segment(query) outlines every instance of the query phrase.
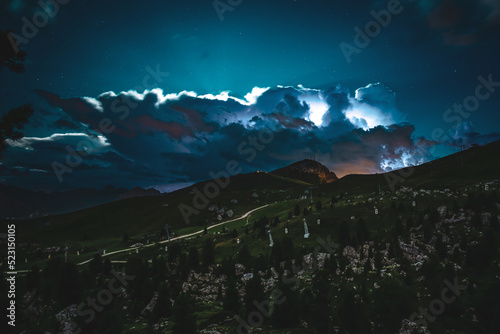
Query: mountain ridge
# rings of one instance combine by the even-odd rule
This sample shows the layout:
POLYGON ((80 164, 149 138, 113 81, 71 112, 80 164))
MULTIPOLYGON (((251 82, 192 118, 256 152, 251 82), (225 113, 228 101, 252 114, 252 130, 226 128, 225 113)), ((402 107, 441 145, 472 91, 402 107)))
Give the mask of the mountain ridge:
POLYGON ((313 184, 330 183, 335 181, 339 179, 335 173, 331 171, 325 166, 319 162, 309 159, 305 159, 300 161, 293 163, 285 167, 277 169, 269 173, 276 175, 289 178, 294 179, 313 184))
POLYGON ((99 205, 118 200, 137 197, 150 196, 157 196, 161 194, 157 189, 145 189, 138 187, 130 189, 108 186, 103 189, 83 188, 66 191, 56 191, 49 193, 21 188, 14 186, 0 183, 0 217, 31 218, 64 213, 71 212, 99 205))
MULTIPOLYGON (((485 175, 495 175, 500 165, 500 140, 488 144, 452 154, 415 167, 414 171, 410 173, 397 170, 385 173, 373 174, 349 174, 339 178, 326 167, 317 161, 306 159, 269 172, 255 172, 231 176, 231 181, 222 191, 247 191, 252 193, 256 190, 270 189, 279 190, 313 186, 330 187, 344 191, 375 191, 381 188, 394 191, 401 186, 428 186, 435 187, 438 183, 445 184, 460 184, 469 182, 465 178, 483 180, 485 175)), ((71 203, 68 199, 68 192, 55 192, 49 195, 44 193, 46 198, 38 205, 30 209, 27 198, 36 198, 32 194, 37 192, 0 184, 0 217, 31 218, 77 211, 94 207, 113 202, 147 196, 156 196, 163 195, 155 189, 139 190, 143 188, 124 189, 111 186, 101 190, 101 194, 91 192, 92 201, 88 200, 84 201, 84 205, 79 204, 66 205, 64 210, 56 208, 49 209, 62 203, 71 203), (31 193, 31 197, 16 193, 16 189, 31 193), (106 195, 106 190, 113 194, 106 195)), ((184 196, 192 192, 196 188, 202 192, 206 185, 215 180, 205 180, 170 193, 175 196, 184 196)), ((79 189, 71 192, 85 194, 86 189, 79 189)))

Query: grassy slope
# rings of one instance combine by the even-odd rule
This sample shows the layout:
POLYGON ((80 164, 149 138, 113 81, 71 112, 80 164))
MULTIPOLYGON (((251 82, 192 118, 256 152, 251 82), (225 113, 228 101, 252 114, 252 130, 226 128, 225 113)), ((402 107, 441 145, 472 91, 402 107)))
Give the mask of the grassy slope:
POLYGON ((422 188, 431 189, 443 189, 447 187, 459 187, 479 182, 484 182, 500 178, 500 140, 485 146, 471 149, 461 152, 427 163, 418 166, 414 168, 413 172, 409 169, 401 170, 389 173, 382 174, 362 175, 346 175, 338 181, 325 186, 339 193, 344 192, 359 194, 370 193, 377 190, 379 183, 382 191, 391 191, 388 180, 396 180, 394 184, 396 189, 401 186, 412 187, 416 189, 422 188))

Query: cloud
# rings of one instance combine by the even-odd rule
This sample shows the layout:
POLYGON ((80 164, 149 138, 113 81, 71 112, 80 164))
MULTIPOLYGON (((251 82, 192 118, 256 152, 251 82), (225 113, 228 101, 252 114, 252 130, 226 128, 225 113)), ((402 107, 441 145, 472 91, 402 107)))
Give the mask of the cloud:
POLYGON ((91 147, 94 151, 98 151, 110 145, 109 144, 104 136, 99 135, 99 136, 92 137, 84 133, 56 133, 46 137, 24 137, 18 140, 7 139, 6 142, 10 147, 19 148, 30 151, 34 150, 33 146, 40 143, 59 142, 63 142, 67 143, 69 142, 78 143, 83 141, 87 143, 87 147, 91 147))
POLYGON ((396 107, 396 96, 394 92, 384 85, 380 83, 376 83, 374 84, 370 84, 364 87, 357 89, 353 98, 349 98, 350 104, 346 112, 346 116, 356 125, 365 129, 372 128, 380 125, 387 126, 393 124, 399 123, 404 121, 404 118, 396 107))
POLYGON ((172 189, 172 185, 187 184, 207 179, 210 171, 216 172, 224 169, 229 160, 237 160, 245 173, 260 169, 269 171, 312 156, 340 175, 351 173, 373 173, 432 160, 429 150, 435 143, 422 138, 414 138, 414 125, 396 121, 403 119, 396 106, 396 95, 383 84, 376 83, 360 88, 352 95, 347 88, 339 86, 324 90, 296 87, 255 88, 243 98, 236 98, 227 92, 199 95, 195 92, 165 93, 160 89, 119 92, 105 92, 96 97, 61 97, 46 91, 37 92, 51 105, 48 112, 54 120, 45 130, 46 136, 28 136, 19 142, 10 142, 2 168, 9 171, 6 175, 7 182, 14 184, 27 184, 27 179, 46 188, 68 188, 113 185, 123 187, 154 186, 160 189, 172 189), (59 184, 50 166, 53 161, 65 163, 68 147, 75 149, 81 140, 89 141, 96 148, 59 184), (253 158, 249 159, 250 143, 260 136, 262 128, 272 133, 272 140, 258 145, 253 158), (29 178, 19 176, 19 171, 13 170, 12 166, 26 166, 29 178), (313 111, 323 112, 321 124, 312 121, 313 111), (48 175, 39 170, 50 171, 48 175))
POLYGON ((344 112, 350 105, 349 95, 347 90, 343 90, 340 86, 335 87, 337 88, 326 91, 324 95, 326 96, 326 102, 329 107, 327 111, 323 116, 323 124, 327 125, 334 121, 345 121, 346 117, 344 112))
POLYGON ((93 109, 98 111, 103 112, 103 108, 101 102, 98 100, 94 98, 88 97, 83 97, 82 100, 89 104, 93 109))
POLYGON ((381 83, 377 83, 373 84, 370 84, 364 87, 360 88, 355 91, 355 99, 361 102, 364 102, 376 106, 381 106, 394 107, 396 99, 395 93, 381 83))
POLYGON ((500 5, 499 1, 483 0, 472 1, 454 0, 424 0, 416 2, 422 14, 426 19, 427 26, 434 35, 438 36, 441 41, 446 45, 463 47, 472 45, 481 40, 488 39, 494 39, 498 31, 500 20, 500 5))
POLYGON ((445 141, 444 144, 460 149, 464 147, 469 147, 473 145, 484 145, 493 141, 500 139, 500 133, 481 134, 475 131, 473 124, 469 121, 463 122, 455 129, 455 131, 448 140, 445 141))

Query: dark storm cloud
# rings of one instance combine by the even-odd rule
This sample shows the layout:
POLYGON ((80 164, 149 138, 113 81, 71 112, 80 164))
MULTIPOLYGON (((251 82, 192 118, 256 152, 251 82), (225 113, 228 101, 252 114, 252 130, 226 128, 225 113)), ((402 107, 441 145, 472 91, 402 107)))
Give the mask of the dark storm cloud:
POLYGON ((393 122, 398 123, 404 121, 404 118, 401 114, 396 107, 396 95, 391 89, 384 85, 380 83, 376 83, 374 84, 370 84, 364 87, 360 88, 356 90, 355 97, 358 101, 377 108, 385 113, 390 115, 393 122))
POLYGON ((500 133, 497 132, 488 134, 481 134, 475 131, 472 122, 462 122, 456 129, 452 135, 449 139, 445 141, 445 144, 459 149, 463 147, 469 147, 474 144, 483 145, 491 142, 500 139, 500 133))
POLYGON ((47 91, 38 91, 51 105, 56 118, 50 135, 42 137, 27 137, 17 142, 12 142, 1 167, 9 171, 4 178, 8 182, 25 185, 29 181, 46 187, 63 188, 112 185, 124 187, 181 184, 208 179, 210 171, 217 172, 224 169, 228 160, 237 160, 245 172, 257 170, 271 170, 299 160, 313 156, 341 176, 350 173, 374 173, 424 162, 433 158, 428 150, 438 143, 414 136, 415 128, 412 124, 402 123, 387 124, 388 120, 401 118, 396 106, 395 94, 383 84, 371 84, 356 91, 354 96, 341 86, 325 90, 315 90, 302 87, 281 87, 270 89, 256 89, 244 99, 233 98, 226 92, 215 95, 198 95, 192 91, 166 95, 159 89, 142 93, 131 91, 118 93, 108 92, 95 97, 63 98, 47 91), (50 166, 55 161, 64 163, 68 155, 68 148, 85 155, 80 144, 83 139, 91 149, 78 166, 66 176, 63 184, 59 184, 50 166), (250 158, 251 138, 258 138, 262 128, 272 134, 272 140, 254 150, 255 155, 250 158), (318 106, 324 106, 326 112, 320 125, 314 124, 310 118, 318 106), (373 124, 370 128, 365 118, 373 124))
POLYGON ((322 92, 303 88, 280 87, 262 92, 255 104, 222 95, 199 96, 188 92, 166 95, 159 91, 147 91, 142 94, 136 92, 106 93, 96 98, 63 98, 44 91, 38 92, 54 107, 69 116, 71 120, 59 119, 56 123, 61 129, 77 124, 82 124, 78 135, 67 138, 63 135, 57 135, 57 140, 32 138, 17 144, 17 154, 25 153, 27 166, 36 154, 49 166, 52 161, 64 161, 66 156, 65 145, 74 146, 83 138, 94 141, 100 145, 72 174, 69 183, 76 186, 78 181, 91 179, 95 182, 103 182, 110 169, 117 171, 112 180, 126 186, 173 183, 194 181, 206 179, 209 171, 222 170, 228 160, 239 160, 245 171, 277 168, 289 163, 318 154, 324 163, 334 170, 340 165, 345 166, 350 163, 360 165, 359 161, 372 161, 367 171, 378 170, 385 159, 399 160, 404 151, 413 150, 412 127, 376 128, 367 131, 357 128, 355 123, 345 117, 344 112, 352 105, 350 99, 355 99, 358 106, 368 104, 362 100, 370 98, 370 103, 386 101, 388 96, 366 92, 361 99, 351 98, 343 88, 322 92), (274 130, 274 140, 258 153, 257 159, 249 161, 241 152, 241 145, 251 137, 257 137, 261 128, 274 130), (308 118, 311 111, 308 101, 325 95, 329 114, 335 113, 334 118, 322 126, 315 126, 308 118), (101 131, 100 125, 103 119, 109 119, 114 129, 110 132, 101 131), (352 154, 338 153, 345 148, 354 144, 352 154), (386 149, 379 149, 384 142, 386 149), (21 148, 30 152, 19 152, 21 148))
POLYGON ((429 30, 439 37, 444 44, 454 46, 470 46, 483 39, 492 37, 494 32, 498 32, 500 20, 500 3, 496 1, 481 0, 475 1, 453 0, 421 0, 415 2, 420 10, 425 19, 429 30))
POLYGON ((280 113, 273 113, 268 116, 278 121, 280 125, 287 128, 300 129, 312 129, 315 125, 311 122, 299 117, 290 117, 286 115, 284 115, 280 113))
POLYGON ((359 101, 367 103, 376 106, 390 107, 395 108, 395 103, 396 97, 394 92, 387 87, 380 83, 372 84, 362 88, 359 88, 356 92, 356 97, 359 101))
POLYGON ((415 130, 413 125, 404 123, 387 126, 378 126, 367 131, 360 129, 355 129, 345 135, 339 137, 337 141, 333 142, 330 149, 329 158, 332 165, 338 165, 337 171, 342 175, 355 172, 360 173, 373 173, 396 168, 401 168, 407 165, 415 165, 427 161, 430 157, 428 153, 428 146, 424 145, 420 138, 413 138, 413 134, 415 130))
POLYGON ((52 124, 58 129, 67 129, 74 130, 79 129, 79 126, 73 122, 70 121, 63 118, 61 118, 52 124))
POLYGON ((349 92, 338 85, 335 89, 330 89, 325 92, 326 101, 329 106, 329 108, 323 116, 323 123, 329 124, 333 121, 345 121, 345 114, 342 112, 350 106, 349 97, 349 92))
POLYGON ((296 118, 303 118, 309 110, 309 105, 304 101, 301 102, 296 96, 289 94, 285 94, 283 98, 285 100, 279 103, 277 107, 278 110, 285 110, 287 116, 290 116, 296 118))
POLYGON ((269 89, 257 99, 255 106, 258 109, 265 110, 270 107, 274 107, 278 105, 283 102, 285 95, 292 96, 296 96, 300 95, 300 91, 293 87, 278 87, 269 89))

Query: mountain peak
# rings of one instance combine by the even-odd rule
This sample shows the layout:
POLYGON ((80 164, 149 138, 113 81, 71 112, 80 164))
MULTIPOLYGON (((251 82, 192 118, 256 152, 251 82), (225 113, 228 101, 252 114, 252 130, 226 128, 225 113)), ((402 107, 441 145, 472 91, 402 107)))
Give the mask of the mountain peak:
POLYGON ((309 159, 305 159, 284 167, 271 172, 273 174, 284 177, 300 180, 312 184, 329 183, 337 180, 338 178, 335 173, 331 171, 325 166, 319 162, 309 159))

